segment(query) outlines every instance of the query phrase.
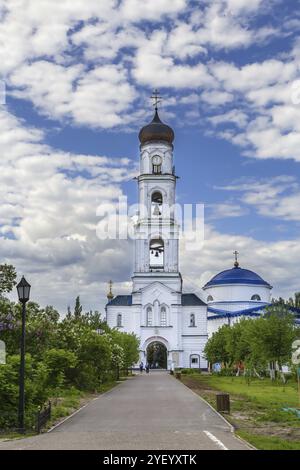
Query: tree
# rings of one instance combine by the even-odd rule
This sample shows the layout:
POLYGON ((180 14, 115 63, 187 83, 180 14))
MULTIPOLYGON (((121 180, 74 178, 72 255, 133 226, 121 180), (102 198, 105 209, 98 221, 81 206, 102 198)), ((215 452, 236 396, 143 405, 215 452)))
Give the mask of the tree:
POLYGON ((137 362, 139 358, 139 348, 140 342, 136 335, 132 333, 124 333, 114 329, 109 332, 113 339, 118 345, 122 347, 124 354, 123 363, 123 367, 127 369, 137 362))
POLYGON ((230 361, 230 356, 226 348, 226 340, 227 330, 231 327, 227 325, 223 325, 219 330, 215 332, 212 336, 207 342, 204 351, 206 358, 211 364, 218 363, 218 362, 223 363, 227 367, 230 361))
POLYGON ((292 344, 298 333, 295 327, 295 319, 294 315, 290 313, 287 306, 279 305, 272 305, 266 309, 266 313, 264 317, 260 319, 260 332, 261 350, 268 362, 278 364, 279 370, 282 371, 282 365, 290 361, 292 353, 292 344))
POLYGON ((13 288, 16 284, 16 280, 17 274, 15 269, 14 266, 7 264, 1 264, 0 267, 0 297, 4 296, 3 295, 3 294, 11 292, 13 288))
POLYGON ((82 311, 82 306, 80 302, 80 298, 81 297, 77 296, 75 301, 74 316, 77 320, 78 319, 81 317, 82 311))
POLYGON ((77 356, 73 352, 62 349, 50 349, 45 352, 44 358, 44 362, 47 367, 49 371, 48 378, 48 386, 54 389, 61 387, 70 376, 70 369, 74 369, 77 363, 77 356))
POLYGON ((295 308, 300 308, 300 292, 296 292, 294 295, 294 298, 289 298, 287 305, 288 305, 295 308))

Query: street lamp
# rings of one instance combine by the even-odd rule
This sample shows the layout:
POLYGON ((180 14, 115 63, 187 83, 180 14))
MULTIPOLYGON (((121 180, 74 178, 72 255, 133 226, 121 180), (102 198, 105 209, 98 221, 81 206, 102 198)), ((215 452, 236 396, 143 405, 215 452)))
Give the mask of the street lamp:
POLYGON ((26 307, 27 300, 29 300, 30 290, 31 286, 22 275, 22 279, 17 286, 18 297, 21 304, 22 302, 22 323, 21 346, 20 373, 19 380, 19 409, 18 413, 19 425, 19 430, 22 434, 25 432, 24 423, 25 397, 25 334, 26 307))

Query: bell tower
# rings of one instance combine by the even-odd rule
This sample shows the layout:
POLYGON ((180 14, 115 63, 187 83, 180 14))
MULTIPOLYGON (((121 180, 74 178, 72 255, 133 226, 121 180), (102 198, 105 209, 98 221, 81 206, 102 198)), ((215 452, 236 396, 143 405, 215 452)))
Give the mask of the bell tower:
POLYGON ((174 133, 172 128, 162 122, 158 113, 159 94, 155 91, 155 109, 154 116, 151 122, 142 128, 139 134, 140 146, 140 172, 137 179, 138 183, 139 206, 138 219, 135 226, 135 261, 133 281, 133 293, 155 281, 159 281, 168 286, 174 291, 181 292, 182 284, 178 261, 178 226, 175 219, 174 208, 175 200, 176 178, 173 163, 173 147, 174 133))

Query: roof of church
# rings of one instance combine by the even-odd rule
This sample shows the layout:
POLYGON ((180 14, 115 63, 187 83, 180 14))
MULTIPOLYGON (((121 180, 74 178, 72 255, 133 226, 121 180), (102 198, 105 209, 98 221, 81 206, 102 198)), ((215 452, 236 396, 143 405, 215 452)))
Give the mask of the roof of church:
MULTIPOLYGON (((196 294, 190 293, 186 293, 182 294, 182 305, 185 306, 193 306, 200 305, 204 306, 206 305, 196 294)), ((118 295, 115 297, 107 303, 107 305, 124 306, 131 306, 132 304, 132 295, 118 295)))
POLYGON ((154 141, 165 141, 172 144, 174 137, 174 132, 172 128, 162 122, 159 117, 157 109, 156 108, 154 116, 152 121, 141 129, 139 133, 139 139, 142 145, 147 142, 154 141))
POLYGON ((182 296, 182 306, 192 306, 197 305, 206 306, 207 304, 200 299, 196 294, 192 293, 183 293, 182 296))
POLYGON ((233 268, 223 271, 213 277, 204 287, 205 288, 217 285, 228 284, 245 284, 262 285, 271 288, 270 284, 261 278, 259 275, 252 271, 247 269, 244 269, 238 266, 234 266, 233 268))
POLYGON ((126 306, 131 306, 132 304, 132 295, 117 295, 111 300, 107 303, 107 305, 126 306))
POLYGON ((208 314, 212 313, 215 315, 209 316, 208 315, 208 319, 214 319, 227 317, 231 317, 245 315, 259 315, 258 311, 259 312, 265 309, 269 304, 263 304, 265 305, 261 305, 235 311, 231 311, 222 309, 217 309, 212 307, 208 307, 208 314))
MULTIPOLYGON (((256 317, 261 315, 265 308, 272 304, 266 304, 257 306, 237 311, 227 311, 222 309, 216 309, 212 307, 208 307, 208 313, 207 320, 215 320, 221 318, 235 317, 242 316, 252 316, 256 317), (209 315, 210 312, 214 315, 209 315)), ((300 325, 300 308, 297 308, 289 306, 289 310, 295 314, 295 323, 300 325)))

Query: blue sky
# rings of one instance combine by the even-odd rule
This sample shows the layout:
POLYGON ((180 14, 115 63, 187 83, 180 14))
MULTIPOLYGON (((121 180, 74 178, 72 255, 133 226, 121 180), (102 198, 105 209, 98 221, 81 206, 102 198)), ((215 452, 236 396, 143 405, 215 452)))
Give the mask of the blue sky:
POLYGON ((114 292, 129 293, 132 267, 132 247, 126 242, 97 240, 95 229, 97 222, 96 209, 99 204, 111 204, 119 195, 127 194, 130 202, 136 202, 137 190, 133 178, 138 169, 138 129, 152 118, 153 109, 149 98, 154 87, 159 89, 164 99, 159 116, 175 130, 175 163, 178 176, 177 197, 179 203, 205 203, 205 245, 192 253, 181 247, 181 270, 186 280, 185 290, 198 290, 212 275, 231 266, 235 248, 240 252, 241 265, 256 271, 274 286, 274 294, 288 297, 299 289, 300 227, 300 106, 299 41, 300 19, 299 0, 227 0, 205 1, 169 0, 107 0, 61 0, 58 4, 49 0, 11 0, 0 3, 0 74, 6 85, 6 104, 1 105, 0 166, 0 260, 13 263, 32 282, 34 298, 43 304, 51 303, 64 312, 80 293, 85 309, 103 309, 107 280, 114 279, 114 292))

